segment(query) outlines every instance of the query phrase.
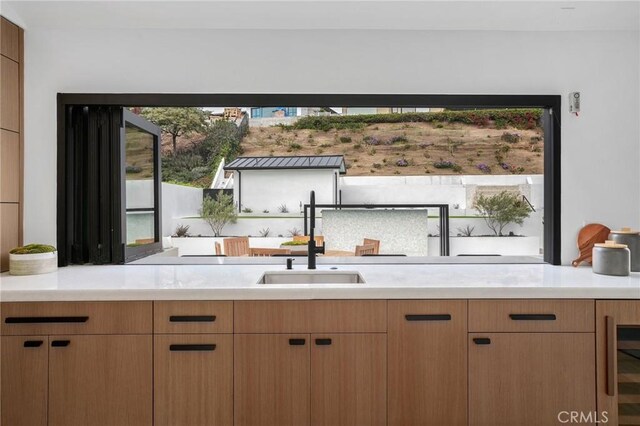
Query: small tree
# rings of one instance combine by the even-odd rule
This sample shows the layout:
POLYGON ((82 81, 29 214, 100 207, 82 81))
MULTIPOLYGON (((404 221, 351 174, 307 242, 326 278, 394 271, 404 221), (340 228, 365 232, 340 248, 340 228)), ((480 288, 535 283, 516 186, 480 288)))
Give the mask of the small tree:
POLYGON ((206 128, 206 115, 205 111, 199 108, 191 107, 151 107, 151 108, 142 108, 141 115, 157 125, 166 133, 172 134, 172 141, 173 153, 176 154, 176 144, 178 136, 187 135, 193 132, 202 131, 206 128))
POLYGON ((205 197, 200 211, 200 215, 211 228, 216 237, 220 236, 222 230, 227 223, 236 223, 237 219, 237 213, 234 205, 232 196, 219 191, 216 198, 214 199, 209 196, 205 197))
POLYGON ((498 194, 491 196, 487 196, 480 194, 476 199, 474 206, 483 217, 488 227, 494 232, 496 236, 502 236, 504 228, 511 223, 522 225, 524 221, 530 214, 530 207, 513 192, 503 191, 498 194))

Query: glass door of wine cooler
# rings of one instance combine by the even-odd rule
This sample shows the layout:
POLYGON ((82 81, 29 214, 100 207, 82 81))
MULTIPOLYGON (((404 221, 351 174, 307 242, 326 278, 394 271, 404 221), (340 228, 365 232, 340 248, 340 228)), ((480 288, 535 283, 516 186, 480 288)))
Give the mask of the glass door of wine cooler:
POLYGON ((630 326, 618 325, 616 333, 617 335, 617 349, 616 353, 617 359, 618 422, 620 426, 640 425, 640 325, 630 326))

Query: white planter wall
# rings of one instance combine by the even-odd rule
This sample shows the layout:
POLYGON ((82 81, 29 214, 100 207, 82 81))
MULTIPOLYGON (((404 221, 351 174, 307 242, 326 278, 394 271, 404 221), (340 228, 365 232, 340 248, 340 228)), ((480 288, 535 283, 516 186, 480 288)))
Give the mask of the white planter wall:
MULTIPOLYGON (((450 256, 456 256, 462 254, 496 254, 506 256, 535 256, 539 255, 540 237, 450 237, 450 256)), ((429 237, 429 250, 432 255, 438 256, 440 251, 440 239, 435 237, 429 237)))

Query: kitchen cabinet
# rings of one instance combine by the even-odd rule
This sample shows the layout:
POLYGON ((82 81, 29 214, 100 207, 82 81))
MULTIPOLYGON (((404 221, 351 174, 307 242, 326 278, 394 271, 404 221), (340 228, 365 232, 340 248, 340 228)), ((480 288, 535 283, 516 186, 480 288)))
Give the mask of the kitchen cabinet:
POLYGON ((234 422, 236 426, 262 426, 267 425, 290 426, 300 426, 309 425, 310 419, 310 353, 309 334, 235 334, 234 339, 234 422))
POLYGON ((83 425, 88 426, 121 425, 152 425, 152 343, 151 336, 123 335, 67 335, 65 336, 50 336, 49 363, 49 426, 83 425))
POLYGON ((15 426, 47 426, 47 416, 48 394, 47 390, 48 372, 48 336, 3 336, 0 341, 1 347, 1 358, 0 363, 2 397, 1 424, 15 426))
POLYGON ((389 426, 458 426, 467 425, 467 301, 461 300, 426 301, 422 300, 388 301, 388 328, 389 426))
POLYGON ((234 395, 235 425, 375 425, 386 424, 387 361, 386 328, 386 301, 372 300, 341 300, 337 301, 243 301, 234 303, 234 347, 234 395))
POLYGON ((640 300, 607 300, 596 302, 597 391, 598 415, 602 418, 606 416, 610 424, 631 425, 640 425, 640 300))
POLYGON ((574 412, 593 416, 596 409, 595 382, 594 370, 595 364, 594 302, 589 300, 470 300, 468 306, 469 314, 468 361, 469 411, 469 426, 498 425, 558 425, 574 412))
POLYGON ((151 302, 53 302, 49 303, 2 303, 2 418, 5 425, 23 424, 72 425, 95 426, 116 425, 148 426, 152 424, 153 407, 152 392, 153 380, 152 309, 151 302))
POLYGON ((5 271, 9 270, 9 251, 20 245, 20 234, 18 224, 20 219, 19 204, 11 203, 0 203, 0 271, 5 271))
POLYGON ((534 425, 539 426, 560 424, 558 416, 563 412, 577 411, 587 414, 595 411, 595 378, 593 374, 595 356, 594 333, 470 333, 469 338, 469 426, 498 425, 534 425))
POLYGON ((0 129, 0 202, 5 203, 18 203, 20 200, 20 167, 21 163, 20 142, 19 134, 4 129, 0 129))
POLYGON ((21 109, 20 94, 21 87, 20 76, 20 67, 19 63, 4 56, 0 56, 0 67, 2 70, 0 77, 0 128, 10 131, 16 132, 20 132, 21 123, 20 122, 21 109))
POLYGON ((387 417, 386 399, 387 387, 387 335, 378 333, 358 333, 354 334, 320 334, 312 335, 311 364, 311 425, 316 426, 386 425, 387 417))
POLYGON ((194 425, 225 426, 233 424, 233 336, 220 334, 203 334, 181 335, 154 335, 154 425, 194 425))

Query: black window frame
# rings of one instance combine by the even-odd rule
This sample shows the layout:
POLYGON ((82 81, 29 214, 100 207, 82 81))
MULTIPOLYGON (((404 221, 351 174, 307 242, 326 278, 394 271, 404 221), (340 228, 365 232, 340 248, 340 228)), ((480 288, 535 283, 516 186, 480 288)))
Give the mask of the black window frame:
MULTIPOLYGON (((111 93, 59 93, 57 99, 58 147, 58 236, 64 229, 65 216, 64 203, 67 195, 64 182, 65 159, 60 154, 61 147, 64 154, 65 132, 65 117, 67 106, 74 105, 97 105, 131 107, 220 107, 238 105, 249 107, 256 107, 268 105, 290 105, 328 107, 338 105, 357 107, 374 107, 378 106, 465 109, 510 108, 543 108, 544 148, 544 200, 545 204, 544 223, 544 261, 554 265, 561 265, 561 95, 492 95, 476 94, 472 95, 428 94, 232 94, 228 93, 210 94, 111 93)), ((66 253, 60 251, 61 265, 66 257, 66 253)))
POLYGON ((123 144, 120 154, 120 179, 123 184, 121 186, 121 221, 122 241, 125 242, 124 247, 124 263, 139 259, 162 251, 162 247, 161 186, 162 181, 161 158, 160 152, 161 146, 161 129, 157 126, 124 108, 122 124, 120 132, 120 139, 123 144), (127 229, 126 184, 126 150, 124 144, 126 144, 126 127, 128 123, 152 135, 153 139, 154 187, 154 206, 152 210, 154 214, 154 242, 137 246, 128 246, 126 242, 127 229))

